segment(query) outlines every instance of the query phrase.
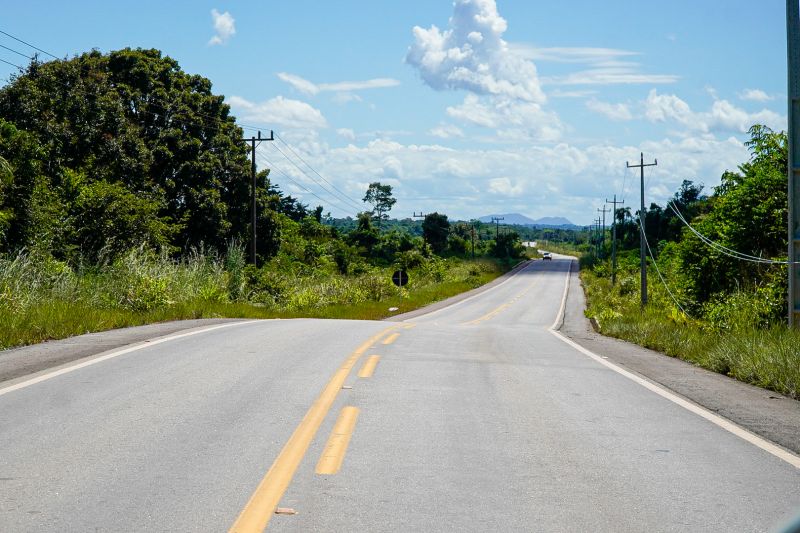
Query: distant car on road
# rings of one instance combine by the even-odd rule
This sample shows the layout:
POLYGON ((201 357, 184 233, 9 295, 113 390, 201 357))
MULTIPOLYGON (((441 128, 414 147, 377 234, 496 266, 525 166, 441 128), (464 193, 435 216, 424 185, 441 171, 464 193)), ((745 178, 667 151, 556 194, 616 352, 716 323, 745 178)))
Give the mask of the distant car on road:
POLYGON ((552 256, 550 252, 544 252, 543 255, 543 260, 552 260, 552 256))

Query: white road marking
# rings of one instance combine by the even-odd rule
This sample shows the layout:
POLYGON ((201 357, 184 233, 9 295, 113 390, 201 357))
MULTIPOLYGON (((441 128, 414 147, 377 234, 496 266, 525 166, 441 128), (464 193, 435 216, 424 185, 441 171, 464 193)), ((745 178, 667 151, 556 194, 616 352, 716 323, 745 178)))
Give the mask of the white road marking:
POLYGON ((519 270, 505 280, 485 291, 483 291, 450 305, 413 318, 408 319, 407 322, 412 322, 419 319, 427 318, 433 315, 446 310, 451 310, 455 307, 474 299, 485 294, 490 291, 500 287, 513 279, 518 275, 535 264, 535 262, 531 260, 529 264, 519 270))
POLYGON ((800 457, 792 452, 753 433, 729 420, 718 415, 658 385, 622 368, 587 349, 561 334, 558 330, 563 323, 567 296, 571 274, 571 262, 565 283, 565 288, 558 316, 549 331, 557 338, 593 360, 683 408, 701 417, 723 429, 786 462, 796 468, 800 469, 800 457))
POLYGON ((107 354, 87 360, 43 374, 38 375, 33 378, 19 382, 1 389, 0 390, 0 396, 25 388, 62 375, 126 354, 166 342, 224 328, 259 322, 257 319, 248 321, 236 322, 213 326, 141 342, 118 350, 113 351, 107 354))

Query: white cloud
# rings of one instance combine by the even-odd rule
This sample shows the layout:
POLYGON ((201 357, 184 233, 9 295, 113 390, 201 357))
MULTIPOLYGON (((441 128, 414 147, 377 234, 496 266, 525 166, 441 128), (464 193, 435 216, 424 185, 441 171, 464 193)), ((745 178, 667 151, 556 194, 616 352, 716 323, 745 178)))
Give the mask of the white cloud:
POLYGON ((447 139, 456 137, 460 138, 464 137, 464 132, 458 127, 454 125, 450 124, 441 124, 436 127, 431 129, 428 133, 433 136, 438 137, 443 139, 447 139))
POLYGON ((619 121, 633 120, 633 115, 628 105, 620 103, 614 104, 599 101, 593 98, 593 99, 586 101, 586 107, 590 110, 603 115, 612 120, 619 121))
POLYGON ((758 89, 747 89, 737 94, 741 100, 763 102, 774 100, 774 98, 762 90, 758 89))
POLYGON ((342 105, 352 102, 360 102, 364 100, 358 95, 354 93, 350 92, 338 92, 332 97, 332 101, 337 104, 342 105))
POLYGON ((694 112, 687 103, 675 95, 659 94, 654 88, 648 95, 645 105, 645 117, 652 122, 663 122, 674 121, 690 130, 705 132, 718 131, 744 133, 754 124, 764 124, 775 130, 786 129, 787 117, 766 109, 754 113, 750 113, 735 106, 726 100, 715 100, 710 110, 706 112, 694 112))
MULTIPOLYGON (((625 161, 635 162, 643 150, 647 159, 658 158, 659 165, 648 169, 647 202, 662 203, 677 190, 683 179, 693 180, 710 188, 717 184, 723 171, 735 168, 750 157, 746 148, 737 138, 718 138, 709 133, 697 133, 675 140, 669 138, 644 142, 638 146, 610 146, 606 144, 580 147, 565 143, 548 146, 537 145, 498 149, 454 149, 435 144, 419 145, 379 139, 335 148, 316 142, 316 133, 299 131, 291 138, 283 135, 313 167, 352 198, 361 199, 367 184, 377 179, 392 183, 398 202, 390 215, 403 218, 416 210, 444 212, 452 218, 468 219, 494 212, 516 211, 532 216, 565 216, 577 224, 587 224, 595 214, 595 209, 611 193, 623 194, 623 177, 628 205, 638 203, 638 186, 630 170, 625 170, 625 161), (302 136, 310 138, 313 142, 303 143, 302 136)), ((316 204, 319 200, 299 194, 300 198, 316 204)), ((276 183, 284 186, 276 172, 276 183)), ((324 198, 326 193, 317 191, 324 198)))
POLYGON ((212 46, 225 44, 236 33, 235 24, 235 20, 229 12, 220 13, 217 9, 212 9, 211 12, 215 34, 209 41, 208 45, 212 46))
POLYGON ((354 130, 347 128, 340 128, 336 130, 336 133, 340 136, 348 140, 352 141, 356 139, 356 136, 354 130))
POLYGON ((291 128, 299 128, 316 129, 328 127, 327 121, 320 111, 302 101, 284 98, 283 96, 278 96, 261 103, 254 103, 237 96, 233 96, 228 99, 228 103, 236 110, 241 112, 241 118, 243 122, 251 121, 265 124, 269 126, 276 125, 291 128))
POLYGON ((618 49, 597 47, 557 47, 541 48, 523 44, 513 45, 513 50, 520 56, 536 61, 545 62, 585 64, 588 68, 561 76, 541 77, 542 84, 557 85, 599 85, 622 84, 656 84, 673 83, 679 80, 679 76, 668 74, 648 74, 641 72, 641 64, 630 59, 639 56, 638 52, 618 49))
POLYGON ((447 114, 452 118, 479 126, 501 130, 522 130, 526 132, 525 139, 535 139, 543 141, 553 141, 559 138, 563 129, 563 125, 555 112, 544 111, 538 103, 511 100, 503 98, 496 98, 482 99, 472 94, 468 94, 461 105, 447 107, 447 114))
POLYGON ((277 74, 278 78, 287 83, 302 93, 310 95, 315 95, 321 92, 335 92, 346 93, 354 91, 370 89, 394 87, 400 84, 398 80, 387 78, 378 78, 360 81, 346 81, 331 83, 323 83, 317 84, 296 75, 283 72, 277 74))
POLYGON ((501 178, 493 178, 488 181, 489 191, 492 194, 510 197, 516 197, 521 195, 523 191, 523 187, 519 184, 515 184, 507 177, 503 177, 501 178))
POLYGON ((413 28, 414 40, 406 56, 406 62, 417 69, 425 83, 437 90, 466 90, 477 94, 500 96, 532 102, 541 103, 546 99, 541 89, 535 65, 514 52, 501 37, 507 28, 506 20, 499 15, 495 0, 456 0, 448 29, 442 31, 434 25, 427 29, 417 26, 413 28))

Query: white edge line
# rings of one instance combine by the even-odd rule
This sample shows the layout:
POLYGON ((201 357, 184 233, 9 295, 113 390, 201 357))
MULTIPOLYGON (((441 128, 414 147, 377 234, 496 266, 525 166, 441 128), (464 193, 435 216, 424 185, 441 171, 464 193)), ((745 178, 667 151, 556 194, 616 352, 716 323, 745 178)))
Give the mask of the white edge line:
POLYGON ((224 328, 260 322, 257 319, 212 326, 163 337, 148 341, 143 341, 118 350, 113 351, 102 356, 93 358, 70 366, 64 367, 54 371, 39 375, 33 378, 0 389, 0 396, 25 388, 62 375, 129 353, 170 341, 224 328))
POLYGON ((467 302, 482 295, 491 290, 496 289, 507 283, 534 264, 534 260, 530 260, 530 264, 520 269, 516 272, 500 283, 483 291, 464 299, 442 308, 425 313, 415 317, 404 320, 401 322, 411 322, 418 319, 430 317, 430 316, 443 311, 448 310, 467 302))
POLYGON ((554 323, 549 330, 554 336, 595 361, 683 408, 701 417, 734 435, 765 451, 799 469, 800 469, 800 457, 792 452, 755 434, 725 418, 715 414, 703 407, 677 395, 658 385, 622 368, 587 349, 568 338, 558 331, 563 322, 566 302, 571 274, 571 264, 570 266, 560 311, 554 323))

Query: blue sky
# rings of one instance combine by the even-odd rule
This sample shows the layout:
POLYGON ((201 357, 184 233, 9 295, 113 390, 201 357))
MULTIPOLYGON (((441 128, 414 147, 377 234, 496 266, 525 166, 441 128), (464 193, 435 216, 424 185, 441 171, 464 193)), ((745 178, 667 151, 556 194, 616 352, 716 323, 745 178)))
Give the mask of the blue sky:
MULTIPOLYGON (((758 121, 779 130, 786 127, 785 3, 776 0, 626 1, 439 0, 373 1, 210 2, 197 0, 169 2, 16 2, 5 7, 0 28, 59 56, 71 56, 94 48, 107 51, 129 46, 155 48, 178 60, 184 70, 211 78, 216 92, 224 94, 242 122, 276 130, 287 145, 265 143, 259 150, 259 165, 273 168, 273 181, 313 206, 322 202, 335 217, 354 213, 370 181, 393 184, 398 202, 391 214, 402 218, 416 211, 440 211, 454 218, 472 218, 491 213, 519 212, 532 217, 564 216, 578 224, 589 224, 605 198, 624 195, 629 206, 638 198, 638 184, 624 165, 644 151, 646 159, 659 158, 645 187, 648 201, 664 201, 687 178, 714 187, 721 173, 746 160, 746 128, 758 121), (320 183, 319 174, 336 187, 320 183)), ((20 63, 25 60, 1 48, 0 59, 20 63)), ((0 44, 25 52, 25 47, 1 35, 0 44)), ((0 78, 5 78, 15 69, 0 63, 0 78)))

